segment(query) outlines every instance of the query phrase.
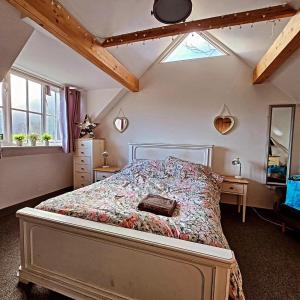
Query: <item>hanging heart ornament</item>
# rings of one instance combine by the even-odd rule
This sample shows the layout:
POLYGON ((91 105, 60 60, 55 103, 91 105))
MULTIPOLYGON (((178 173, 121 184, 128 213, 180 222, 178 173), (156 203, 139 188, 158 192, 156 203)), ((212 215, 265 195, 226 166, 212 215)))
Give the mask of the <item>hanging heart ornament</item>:
POLYGON ((223 135, 224 135, 230 132, 233 128, 235 124, 235 119, 231 116, 217 116, 214 120, 214 125, 217 131, 223 135))
POLYGON ((127 118, 125 117, 119 117, 115 118, 113 122, 115 129, 121 133, 122 133, 128 128, 129 122, 127 118))

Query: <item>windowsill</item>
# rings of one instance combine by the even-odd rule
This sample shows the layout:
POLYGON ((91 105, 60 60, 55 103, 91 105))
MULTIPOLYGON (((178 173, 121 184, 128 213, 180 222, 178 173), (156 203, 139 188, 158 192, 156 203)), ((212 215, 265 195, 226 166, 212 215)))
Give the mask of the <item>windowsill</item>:
POLYGON ((35 155, 49 154, 56 153, 63 153, 63 150, 61 145, 57 144, 51 144, 48 146, 41 145, 33 146, 28 145, 20 146, 12 145, 6 146, 2 146, 2 156, 3 158, 8 157, 18 156, 35 155))

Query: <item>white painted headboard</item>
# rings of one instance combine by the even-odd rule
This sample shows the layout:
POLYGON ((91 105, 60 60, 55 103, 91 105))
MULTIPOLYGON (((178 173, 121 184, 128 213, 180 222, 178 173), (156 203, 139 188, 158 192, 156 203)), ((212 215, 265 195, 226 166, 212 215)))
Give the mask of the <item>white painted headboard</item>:
POLYGON ((214 145, 203 145, 181 144, 175 144, 153 143, 129 143, 129 163, 137 160, 146 159, 157 159, 162 160, 169 156, 174 156, 181 159, 188 160, 195 163, 199 163, 211 167, 212 163, 212 158, 214 145))

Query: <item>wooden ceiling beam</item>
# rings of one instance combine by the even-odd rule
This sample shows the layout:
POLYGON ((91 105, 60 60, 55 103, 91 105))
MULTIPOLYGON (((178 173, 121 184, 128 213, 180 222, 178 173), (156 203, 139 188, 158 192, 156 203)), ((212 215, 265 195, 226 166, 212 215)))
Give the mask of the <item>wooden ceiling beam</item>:
POLYGON ((299 47, 300 49, 300 10, 295 16, 291 18, 291 19, 282 32, 277 38, 269 49, 260 61, 256 67, 253 73, 253 83, 256 84, 262 83, 272 75, 299 47))
POLYGON ((220 16, 194 21, 166 26, 144 30, 106 38, 102 44, 105 47, 109 47, 155 39, 197 31, 202 31, 227 27, 252 23, 277 19, 294 16, 297 11, 286 3, 282 5, 274 6, 265 8, 241 12, 220 16))
MULTIPOLYGON (((28 17, 59 39, 99 68, 131 91, 135 92, 139 91, 139 80, 132 74, 114 57, 105 49, 102 47, 101 43, 97 41, 96 37, 85 29, 60 3, 55 0, 6 0, 12 5, 28 17)), ((77 71, 80 75, 80 70, 77 71)))

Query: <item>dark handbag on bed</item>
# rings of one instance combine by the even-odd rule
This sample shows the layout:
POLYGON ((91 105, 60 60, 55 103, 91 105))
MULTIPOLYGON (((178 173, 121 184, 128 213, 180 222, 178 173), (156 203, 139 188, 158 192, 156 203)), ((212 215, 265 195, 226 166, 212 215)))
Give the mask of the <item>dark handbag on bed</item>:
POLYGON ((177 204, 175 200, 168 199, 157 195, 153 195, 149 194, 146 198, 141 201, 138 206, 138 210, 145 211, 164 216, 171 217, 173 214, 177 204))

